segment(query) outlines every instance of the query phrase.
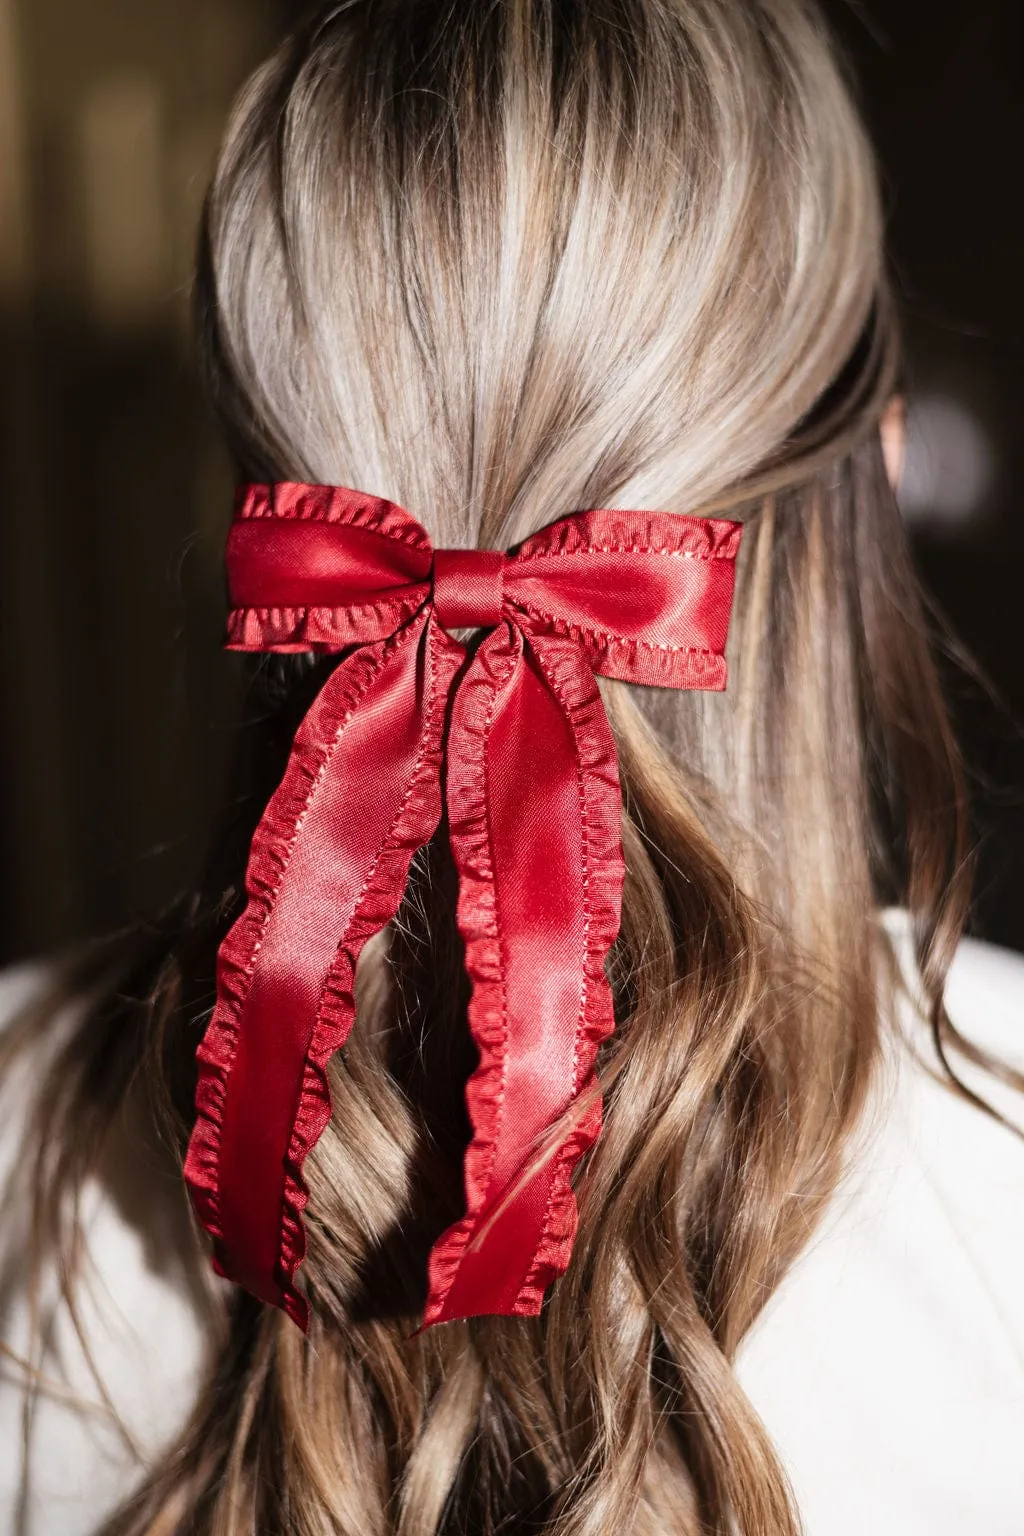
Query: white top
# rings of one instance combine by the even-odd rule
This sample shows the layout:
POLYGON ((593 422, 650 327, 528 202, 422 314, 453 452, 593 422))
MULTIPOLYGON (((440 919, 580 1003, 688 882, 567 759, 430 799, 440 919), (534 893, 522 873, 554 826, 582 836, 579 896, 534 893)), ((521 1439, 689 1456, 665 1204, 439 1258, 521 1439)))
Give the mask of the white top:
MULTIPOLYGON (((851 1155, 849 1169, 820 1228, 742 1347, 737 1371, 789 1470, 808 1536, 1024 1536, 1024 1141, 948 1091, 909 1050, 894 1045, 851 1155)), ((133 1198, 122 1166, 89 1192, 89 1246, 96 1277, 87 1311, 91 1343, 113 1404, 131 1428, 141 1458, 153 1457, 184 1422, 203 1362, 204 1342, 168 1237, 141 1236, 128 1215, 133 1198)), ((31 1495, 21 1500, 21 1399, 14 1366, 0 1359, 0 1536, 88 1536, 140 1478, 140 1463, 122 1441, 96 1403, 96 1388, 66 1320, 57 1317, 42 1373, 66 1392, 43 1391, 28 1437, 32 1460, 31 1495)), ((965 940, 954 963, 948 993, 949 1013, 965 1035, 1018 1065, 1024 1065, 1024 958, 965 940)), ((6 1183, 18 1149, 16 1082, 5 1093, 0 1149, 0 1176, 6 1183)), ((0 981, 0 1014, 9 1018, 39 979, 23 970, 0 981)), ((16 1298, 4 1320, 4 1336, 15 1353, 26 1349, 25 1300, 16 1298)), ((970 1079, 1019 1124, 1024 1108, 1015 1095, 973 1072, 970 1079)), ((898 951, 909 956, 905 918, 886 914, 898 951)), ((0 1236, 5 1246, 23 1241, 16 1219, 6 1214, 0 1236)), ((927 1033, 904 1000, 904 1025, 921 1041, 927 1033)))

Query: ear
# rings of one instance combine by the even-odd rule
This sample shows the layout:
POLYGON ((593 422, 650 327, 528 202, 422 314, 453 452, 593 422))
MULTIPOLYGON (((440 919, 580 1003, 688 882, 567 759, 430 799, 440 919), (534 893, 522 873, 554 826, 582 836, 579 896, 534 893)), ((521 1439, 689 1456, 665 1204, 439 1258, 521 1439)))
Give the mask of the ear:
POLYGON ((906 405, 903 396, 895 395, 888 403, 880 421, 880 432, 885 463, 889 480, 894 492, 898 491, 904 465, 906 441, 906 405))

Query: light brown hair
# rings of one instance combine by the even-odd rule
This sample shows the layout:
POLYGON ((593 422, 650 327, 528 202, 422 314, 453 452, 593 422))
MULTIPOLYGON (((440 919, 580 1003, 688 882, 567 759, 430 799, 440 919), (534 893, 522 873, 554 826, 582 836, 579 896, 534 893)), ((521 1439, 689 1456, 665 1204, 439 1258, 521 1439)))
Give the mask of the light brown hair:
MULTIPOLYGON (((214 1363, 180 1442, 109 1531, 326 1536, 650 1536, 795 1532, 798 1522, 775 1451, 733 1372, 736 1351, 832 1194, 890 1022, 879 907, 908 905, 937 1041, 952 1043, 941 987, 964 920, 969 865, 963 787, 878 431, 897 371, 874 162, 820 18, 800 0, 347 0, 301 30, 252 78, 235 109, 207 205, 198 302, 212 387, 245 476, 348 484, 407 506, 441 545, 506 547, 566 511, 595 506, 735 515, 746 523, 725 695, 683 695, 602 684, 621 755, 627 871, 622 930, 610 964, 619 1027, 601 1059, 606 1129, 577 1177, 581 1224, 572 1264, 539 1319, 481 1319, 416 1336, 429 1243, 459 1212, 464 1080, 471 1064, 444 835, 418 860, 398 921, 361 965, 358 1029, 333 1066, 334 1118, 308 1164, 310 1337, 242 1295, 210 1297, 214 1363)), ((209 1009, 213 953, 240 898, 245 838, 323 664, 262 667, 273 709, 246 814, 198 898, 143 950, 61 1051, 41 1100, 36 1191, 39 1254, 71 1245, 60 1202, 94 1162, 116 1107, 148 1084, 176 1105, 169 1138, 179 1158, 187 1131, 192 1053, 209 1009)))

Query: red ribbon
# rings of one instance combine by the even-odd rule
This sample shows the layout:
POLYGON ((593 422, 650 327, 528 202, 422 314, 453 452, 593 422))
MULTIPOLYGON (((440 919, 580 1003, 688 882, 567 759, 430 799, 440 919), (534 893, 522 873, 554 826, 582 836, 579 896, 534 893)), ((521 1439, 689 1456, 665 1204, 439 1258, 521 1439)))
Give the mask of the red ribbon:
POLYGON ((739 524, 651 512, 587 511, 560 519, 514 552, 434 550, 423 527, 396 505, 351 490, 280 483, 243 489, 228 542, 229 647, 249 651, 346 651, 297 733, 288 767, 253 838, 247 878, 248 905, 220 948, 217 1005, 198 1054, 197 1117, 184 1170, 200 1220, 214 1239, 217 1269, 306 1326, 309 1308, 294 1279, 305 1253, 303 1162, 331 1115, 326 1065, 354 1025, 354 973, 360 949, 398 910, 413 854, 433 836, 442 814, 442 752, 447 755, 444 795, 459 883, 458 918, 472 990, 468 1022, 481 1059, 466 1089, 473 1136, 465 1157, 466 1215, 439 1238, 431 1254, 425 1324, 486 1313, 537 1314, 547 1287, 567 1267, 578 1220, 570 1173, 601 1131, 600 1095, 593 1091, 550 1156, 537 1150, 593 1081, 597 1048, 613 1029, 612 997, 603 966, 619 927, 623 864, 617 755, 594 673, 660 687, 722 689, 739 524), (472 656, 447 631, 478 627, 489 630, 472 656))

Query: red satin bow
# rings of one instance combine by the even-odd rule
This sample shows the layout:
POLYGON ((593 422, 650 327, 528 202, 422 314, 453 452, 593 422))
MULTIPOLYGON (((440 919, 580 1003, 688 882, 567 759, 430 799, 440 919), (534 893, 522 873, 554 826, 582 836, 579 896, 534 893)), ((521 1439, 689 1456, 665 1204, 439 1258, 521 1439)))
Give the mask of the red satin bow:
POLYGON ((197 1117, 184 1170, 201 1222, 214 1238, 218 1269, 306 1327, 309 1308, 294 1279, 305 1252, 303 1161, 330 1118, 327 1060, 343 1045, 354 1022, 354 974, 360 949, 396 915, 414 852, 432 837, 442 814, 442 752, 447 751, 445 799, 459 884, 458 918, 472 990, 468 1021, 481 1058, 465 1090, 474 1135, 465 1156, 466 1215, 439 1238, 431 1254, 425 1324, 486 1313, 537 1314, 547 1285, 567 1268, 578 1219, 570 1173, 601 1131, 598 1095, 550 1158, 537 1158, 538 1144, 593 1081, 597 1048, 613 1029, 612 999, 603 964, 618 931, 623 868, 617 755, 594 674, 677 688, 722 688, 739 524, 648 512, 588 511, 560 519, 512 553, 433 549, 425 530, 397 505, 342 488, 281 484, 247 487, 240 497, 228 544, 229 647, 257 651, 351 651, 336 667, 297 733, 287 770, 253 838, 247 881, 248 905, 220 948, 217 1005, 198 1054, 197 1117), (477 627, 489 629, 473 656, 446 631, 477 627))

